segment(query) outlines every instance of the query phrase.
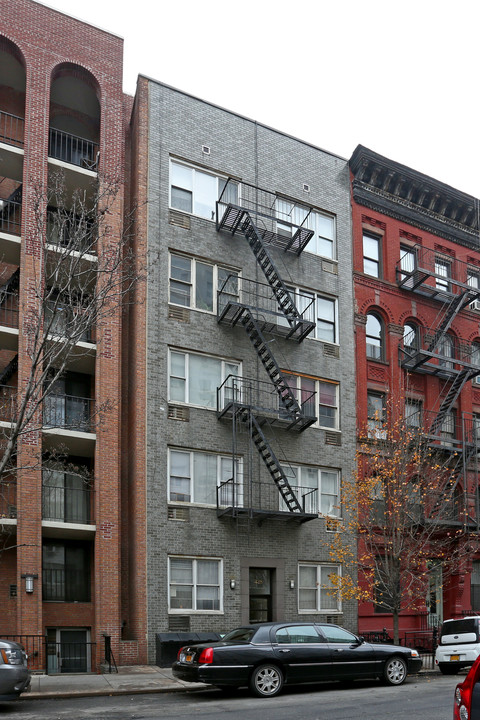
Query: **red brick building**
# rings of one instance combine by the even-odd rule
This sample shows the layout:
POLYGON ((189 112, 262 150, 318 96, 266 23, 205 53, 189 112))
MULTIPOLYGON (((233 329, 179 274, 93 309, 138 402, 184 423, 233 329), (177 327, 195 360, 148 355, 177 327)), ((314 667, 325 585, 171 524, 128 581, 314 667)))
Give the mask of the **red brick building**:
MULTIPOLYGON (((76 344, 42 414, 38 411, 17 442, 16 469, 2 484, 0 519, 1 635, 22 636, 37 667, 54 671, 95 671, 103 658, 104 635, 110 636, 116 663, 142 661, 142 645, 129 616, 127 566, 121 562, 121 546, 128 546, 128 530, 121 512, 121 310, 114 303, 113 312, 76 344), (41 642, 46 635, 49 649, 41 642)), ((121 240, 124 208, 125 120, 132 103, 122 92, 123 41, 115 36, 29 0, 2 3, 0 22, 0 244, 1 266, 0 349, 1 423, 6 432, 17 417, 17 403, 30 377, 32 365, 30 311, 39 312, 38 290, 44 268, 55 262, 55 249, 68 247, 69 237, 53 238, 50 213, 67 212, 71 228, 75 214, 73 187, 78 191, 86 207, 93 206, 97 192, 113 181, 116 192, 109 202, 107 219, 91 253, 82 257, 82 271, 95 273, 95 265, 121 240), (45 192, 60 172, 65 187, 64 205, 45 209, 45 192)), ((58 290, 52 290, 58 314, 58 290)))
MULTIPOLYGON (((480 417, 480 252, 478 222, 478 202, 473 198, 431 178, 359 146, 351 157, 354 275, 356 306, 356 365, 358 429, 370 426, 384 415, 388 398, 405 403, 405 421, 413 427, 421 424, 429 434, 432 445, 451 455, 456 466, 455 505, 458 511, 452 525, 478 533, 478 425, 480 417)), ((480 560, 473 556, 467 574, 460 572, 444 581, 439 565, 430 574, 430 586, 425 593, 425 608, 417 612, 402 612, 400 619, 400 632, 434 625, 441 620, 480 610, 479 581, 480 560)), ((380 612, 372 601, 359 604, 359 633, 392 628, 392 615, 380 612)))

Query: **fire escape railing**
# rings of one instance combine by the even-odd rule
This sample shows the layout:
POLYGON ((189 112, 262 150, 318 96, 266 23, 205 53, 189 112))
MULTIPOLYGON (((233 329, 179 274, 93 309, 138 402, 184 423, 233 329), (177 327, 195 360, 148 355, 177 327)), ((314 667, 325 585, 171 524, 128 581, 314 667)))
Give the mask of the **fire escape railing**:
POLYGON ((265 392, 263 383, 243 378, 230 380, 230 386, 224 384, 219 390, 218 417, 232 417, 234 432, 236 423, 246 429, 279 492, 288 513, 301 514, 307 519, 314 518, 314 513, 306 514, 263 430, 265 424, 284 423, 286 427, 303 431, 317 419, 312 414, 312 398, 300 397, 278 365, 269 342, 263 334, 268 332, 301 342, 315 329, 315 320, 312 316, 313 297, 299 299, 284 282, 267 245, 272 245, 298 255, 304 250, 315 232, 307 225, 312 209, 247 183, 242 183, 229 179, 225 184, 216 206, 216 226, 219 231, 242 235, 247 241, 269 285, 242 279, 241 296, 232 292, 232 278, 227 278, 218 293, 218 321, 234 326, 243 327, 270 379, 270 392, 265 392), (264 407, 268 399, 272 406, 264 407))

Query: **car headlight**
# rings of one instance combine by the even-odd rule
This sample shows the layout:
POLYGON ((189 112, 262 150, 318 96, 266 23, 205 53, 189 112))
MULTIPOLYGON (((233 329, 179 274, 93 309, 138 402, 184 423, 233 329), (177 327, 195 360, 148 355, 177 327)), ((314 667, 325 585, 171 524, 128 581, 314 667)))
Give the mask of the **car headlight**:
POLYGON ((419 658, 419 654, 417 650, 413 649, 411 651, 411 657, 419 658))
POLYGON ((16 665, 22 665, 23 663, 22 653, 20 650, 10 649, 1 649, 0 651, 3 660, 5 664, 16 665))

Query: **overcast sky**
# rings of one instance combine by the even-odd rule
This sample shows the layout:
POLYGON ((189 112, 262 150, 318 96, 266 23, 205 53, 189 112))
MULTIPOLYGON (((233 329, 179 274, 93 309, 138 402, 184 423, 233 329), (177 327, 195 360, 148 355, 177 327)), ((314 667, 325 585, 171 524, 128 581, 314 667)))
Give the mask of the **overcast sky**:
POLYGON ((134 95, 137 75, 142 74, 222 106, 347 158, 359 144, 480 198, 479 140, 480 4, 477 0, 310 0, 283 2, 276 0, 128 0, 51 0, 43 3, 121 36, 125 39, 124 91, 134 95))

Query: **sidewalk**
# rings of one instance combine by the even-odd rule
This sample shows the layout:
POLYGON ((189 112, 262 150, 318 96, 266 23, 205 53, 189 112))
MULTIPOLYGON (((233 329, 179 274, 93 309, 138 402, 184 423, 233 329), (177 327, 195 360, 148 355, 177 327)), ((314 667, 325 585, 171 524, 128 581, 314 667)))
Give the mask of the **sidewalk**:
POLYGON ((38 674, 32 675, 30 690, 21 695, 21 700, 74 697, 169 692, 193 690, 201 687, 205 688, 205 684, 187 683, 174 679, 170 668, 160 668, 156 666, 121 666, 118 673, 106 674, 74 674, 52 675, 38 674))

